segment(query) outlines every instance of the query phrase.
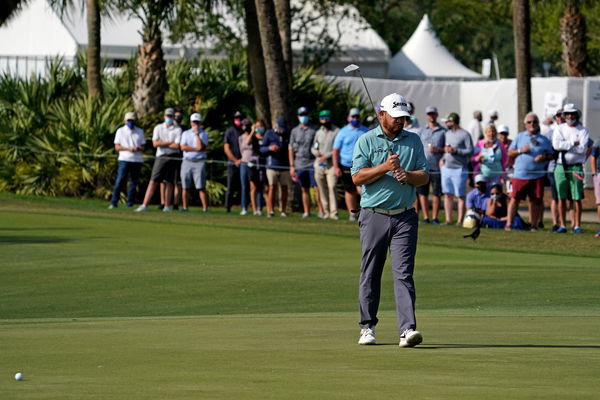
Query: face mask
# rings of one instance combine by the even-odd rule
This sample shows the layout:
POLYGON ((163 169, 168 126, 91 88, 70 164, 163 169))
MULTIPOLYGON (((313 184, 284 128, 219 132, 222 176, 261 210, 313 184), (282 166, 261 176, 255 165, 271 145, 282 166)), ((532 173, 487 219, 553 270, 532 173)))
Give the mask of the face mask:
POLYGON ((172 125, 174 121, 174 119, 172 118, 165 118, 165 121, 167 125, 172 125))
POLYGON ((242 126, 241 125, 241 119, 237 118, 236 117, 233 121, 235 126, 238 127, 242 126))
POLYGON ((263 134, 265 132, 265 128, 263 127, 258 127, 255 129, 256 133, 263 134))
POLYGON ((569 126, 575 126, 577 124, 578 120, 576 119, 572 119, 572 117, 570 116, 566 118, 565 121, 569 126))
POLYGON ((309 117, 307 116, 299 116, 298 118, 300 123, 305 125, 308 124, 309 120, 309 117))
POLYGON ((355 128, 359 127, 360 125, 360 121, 357 119, 351 119, 350 122, 351 126, 355 128))
POLYGON ((486 183, 479 183, 478 182, 477 187, 480 192, 484 192, 486 191, 487 187, 486 183))
POLYGON ((182 115, 178 115, 176 116, 175 117, 175 121, 179 124, 183 121, 183 117, 182 115))
POLYGON ((126 125, 129 129, 133 129, 135 125, 136 124, 132 121, 126 121, 126 125))
POLYGON ((500 194, 492 194, 491 197, 494 200, 499 200, 501 198, 500 194))

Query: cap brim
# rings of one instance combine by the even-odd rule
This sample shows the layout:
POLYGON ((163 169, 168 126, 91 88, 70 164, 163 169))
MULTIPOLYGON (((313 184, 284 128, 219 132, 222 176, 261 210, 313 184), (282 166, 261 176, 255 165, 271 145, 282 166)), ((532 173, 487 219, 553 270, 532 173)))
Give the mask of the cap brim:
POLYGON ((404 117, 410 117, 410 113, 406 111, 398 110, 400 111, 391 111, 383 110, 386 111, 391 117, 395 118, 404 117))

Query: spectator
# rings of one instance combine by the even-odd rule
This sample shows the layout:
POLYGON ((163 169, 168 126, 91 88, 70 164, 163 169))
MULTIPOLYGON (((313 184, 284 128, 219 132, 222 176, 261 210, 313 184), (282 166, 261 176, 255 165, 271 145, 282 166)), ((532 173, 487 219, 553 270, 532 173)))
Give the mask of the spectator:
POLYGON ((268 193, 268 187, 269 187, 267 178, 265 165, 266 165, 267 158, 265 154, 260 153, 260 148, 262 145, 267 126, 265 121, 261 119, 258 119, 253 126, 254 135, 258 142, 259 150, 258 164, 259 182, 257 189, 257 194, 258 216, 262 215, 262 211, 266 206, 266 201, 265 197, 268 193))
MULTIPOLYGON (((600 139, 597 139, 593 147, 591 157, 591 169, 593 177, 594 191, 598 217, 600 222, 600 139)), ((595 238, 600 238, 600 230, 595 233, 595 238)))
POLYGON ((267 201, 268 218, 274 217, 274 208, 278 187, 280 191, 280 217, 286 217, 288 186, 290 181, 289 164, 289 154, 288 150, 289 144, 289 134, 287 131, 287 124, 283 118, 279 118, 273 129, 266 131, 259 151, 267 156, 266 172, 269 185, 269 189, 267 201))
POLYGON ((489 115, 490 119, 487 123, 486 125, 494 125, 497 123, 498 119, 498 111, 494 109, 493 109, 489 111, 489 115))
POLYGON ((486 125, 484 132, 484 138, 478 141, 475 149, 475 153, 472 158, 474 173, 481 173, 485 178, 489 186, 500 182, 508 161, 507 151, 503 144, 497 138, 497 133, 495 125, 486 125))
MULTIPOLYGON (((177 210, 179 205, 181 201, 182 190, 181 175, 182 154, 180 150, 176 156, 177 162, 175 176, 173 199, 173 209, 177 210)), ((175 113, 174 118, 175 124, 180 127, 182 132, 188 130, 188 127, 183 124, 184 114, 182 107, 174 107, 175 113)), ((165 200, 163 196, 165 185, 161 183, 161 200, 165 200)))
POLYGON ((435 225, 439 225, 439 221, 438 216, 441 200, 442 189, 441 188, 440 161, 444 153, 445 137, 446 129, 437 122, 438 114, 437 108, 433 106, 426 107, 426 116, 428 123, 421 128, 418 133, 424 147, 429 169, 429 177, 430 183, 417 187, 418 202, 423 213, 423 223, 429 223, 429 197, 431 187, 432 200, 432 215, 431 223, 435 225))
POLYGON ((181 166, 182 198, 182 211, 187 212, 189 209, 189 192, 192 185, 199 191, 199 197, 203 211, 206 212, 208 208, 206 188, 206 168, 205 161, 207 156, 206 153, 209 141, 208 134, 202 127, 202 116, 198 113, 193 113, 190 118, 192 128, 182 133, 180 144, 181 149, 183 152, 183 160, 181 166))
POLYGON ((356 221, 356 214, 352 211, 358 209, 358 192, 355 184, 353 183, 351 174, 352 158, 354 150, 354 146, 359 137, 365 133, 368 129, 360 123, 360 112, 358 108, 352 108, 349 112, 347 119, 349 124, 340 129, 334 140, 332 158, 337 177, 340 178, 343 184, 345 193, 345 201, 349 214, 349 221, 356 221))
POLYGON ((409 131, 414 133, 418 133, 420 127, 419 122, 416 116, 414 115, 415 111, 414 105, 412 102, 408 102, 408 107, 410 114, 411 114, 410 119, 406 119, 405 122, 404 130, 409 131))
POLYGON ((119 152, 117 175, 114 186, 109 209, 117 208, 122 185, 126 178, 129 177, 129 185, 127 191, 127 198, 126 207, 132 207, 135 200, 136 189, 139 179, 141 168, 143 164, 143 153, 146 142, 143 131, 135 125, 137 115, 133 112, 126 112, 124 119, 124 126, 120 127, 116 132, 114 142, 115 150, 119 152))
MULTIPOLYGON (((486 209, 481 224, 482 227, 497 229, 504 229, 507 223, 508 203, 508 197, 503 192, 501 184, 494 184, 490 190, 490 196, 487 200, 486 209)), ((517 213, 513 219, 511 229, 528 229, 528 227, 517 213)))
POLYGON ((259 140, 256 136, 255 127, 265 125, 262 121, 258 125, 252 124, 250 120, 244 119, 241 124, 243 133, 239 139, 241 155, 240 175, 241 179, 241 195, 242 209, 239 215, 247 215, 248 201, 249 199, 254 216, 260 216, 262 213, 257 203, 257 193, 260 189, 259 160, 259 140), (250 189, 248 195, 248 188, 250 189))
POLYGON ((471 192, 469 192, 466 198, 466 209, 474 211, 482 217, 485 213, 487 206, 487 200, 489 196, 486 177, 482 174, 478 174, 474 179, 476 186, 471 192))
POLYGON ((513 169, 514 159, 508 156, 508 150, 512 141, 509 137, 509 127, 506 125, 499 125, 497 128, 497 138, 499 142, 503 144, 506 150, 507 158, 506 164, 504 168, 508 170, 513 169))
POLYGON ((445 133, 445 144, 441 170, 442 190, 444 197, 444 204, 446 220, 444 224, 451 224, 453 211, 454 197, 458 197, 458 216, 457 225, 461 225, 464 214, 465 206, 466 183, 469 159, 473 152, 473 146, 470 134, 459 126, 460 118, 458 114, 454 113, 450 113, 447 118, 446 125, 448 129, 445 133))
POLYGON ((573 233, 582 233, 581 222, 584 172, 583 165, 586 160, 586 153, 588 149, 589 132, 579 121, 581 116, 579 111, 574 104, 566 104, 562 111, 566 122, 556 127, 553 133, 552 145, 559 153, 554 174, 558 196, 558 204, 560 227, 556 232, 561 233, 566 232, 566 199, 572 200, 575 212, 571 222, 573 233))
POLYGON ((553 156, 553 151, 550 141, 539 133, 539 119, 535 113, 531 112, 525 116, 526 131, 520 132, 509 147, 509 157, 515 158, 514 167, 514 174, 512 180, 512 191, 508 209, 508 216, 505 230, 511 230, 519 202, 527 197, 529 201, 529 221, 532 231, 536 231, 539 224, 543 206, 544 182, 544 177, 548 162, 553 156))
MULTIPOLYGON (((549 161, 547 169, 547 175, 548 185, 550 189, 551 197, 550 207, 552 224, 551 232, 556 232, 560 226, 558 207, 558 194, 556 186, 556 181, 554 177, 554 172, 556 165, 556 159, 558 156, 558 152, 554 150, 554 157, 549 161)), ((552 144, 553 137, 553 133, 557 126, 563 123, 564 121, 562 117, 562 109, 558 109, 554 115, 554 121, 549 131, 544 135, 552 144)))
POLYGON ((168 212, 172 211, 171 205, 173 190, 173 184, 175 180, 175 171, 177 167, 177 157, 179 150, 179 144, 181 137, 181 128, 175 125, 174 120, 174 112, 173 108, 166 108, 164 115, 164 123, 157 125, 154 129, 152 139, 153 145, 156 149, 156 158, 153 167, 150 181, 144 199, 143 204, 134 211, 139 212, 146 212, 157 186, 162 182, 166 182, 165 201, 164 212, 168 212))
POLYGON ((298 116, 299 124, 291 130, 289 152, 290 174, 292 180, 296 181, 300 184, 303 210, 302 218, 307 218, 310 216, 311 200, 311 196, 310 192, 311 188, 317 186, 314 176, 314 172, 313 163, 315 158, 311 151, 316 131, 313 127, 309 125, 310 119, 308 115, 308 110, 305 106, 298 109, 298 116))
POLYGON ((471 136, 473 144, 475 143, 483 138, 483 131, 481 123, 482 119, 482 112, 478 110, 473 112, 473 120, 469 123, 468 130, 471 136))
POLYGON ((336 188, 337 178, 332 161, 332 148, 335 137, 339 131, 338 127, 332 124, 330 110, 322 110, 319 114, 319 118, 321 125, 315 136, 311 151, 315 157, 314 167, 315 177, 324 211, 323 218, 338 219, 337 197, 336 188))
POLYGON ((226 130, 224 134, 224 151, 228 160, 227 169, 227 189, 225 199, 226 212, 230 212, 236 196, 236 193, 240 193, 240 175, 241 155, 239 147, 239 138, 242 133, 241 126, 244 115, 241 111, 236 111, 233 116, 233 125, 226 130))

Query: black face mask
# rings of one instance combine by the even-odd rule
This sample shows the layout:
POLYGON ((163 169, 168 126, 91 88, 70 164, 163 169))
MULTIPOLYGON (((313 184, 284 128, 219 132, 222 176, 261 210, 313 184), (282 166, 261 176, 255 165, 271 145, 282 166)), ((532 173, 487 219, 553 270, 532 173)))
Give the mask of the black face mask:
POLYGON ((483 193, 486 192, 487 186, 487 184, 485 183, 479 183, 476 185, 479 191, 483 193))
POLYGON ((176 115, 174 119, 175 119, 175 120, 179 125, 183 120, 183 116, 181 115, 176 115))

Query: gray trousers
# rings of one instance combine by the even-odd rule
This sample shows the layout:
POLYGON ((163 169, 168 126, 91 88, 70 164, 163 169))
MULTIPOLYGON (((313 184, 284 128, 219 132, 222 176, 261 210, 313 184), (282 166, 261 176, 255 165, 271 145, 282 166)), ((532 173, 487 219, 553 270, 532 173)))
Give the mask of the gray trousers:
POLYGON ((418 216, 414 209, 409 210, 397 215, 391 216, 377 213, 371 210, 363 209, 360 213, 359 220, 360 236, 362 252, 360 281, 359 282, 359 302, 360 320, 359 325, 363 328, 374 327, 378 321, 377 314, 380 302, 381 280, 383 270, 389 248, 391 256, 398 329, 400 333, 407 329, 416 329, 415 308, 415 302, 416 296, 413 278, 414 264, 418 233, 418 216))

